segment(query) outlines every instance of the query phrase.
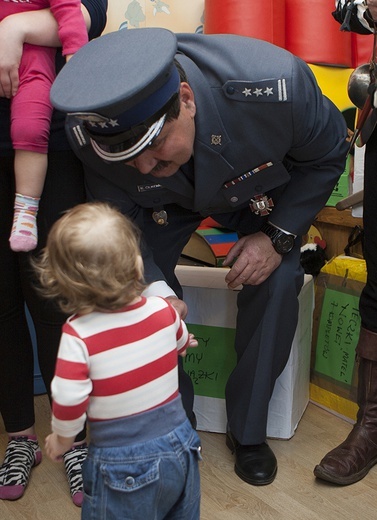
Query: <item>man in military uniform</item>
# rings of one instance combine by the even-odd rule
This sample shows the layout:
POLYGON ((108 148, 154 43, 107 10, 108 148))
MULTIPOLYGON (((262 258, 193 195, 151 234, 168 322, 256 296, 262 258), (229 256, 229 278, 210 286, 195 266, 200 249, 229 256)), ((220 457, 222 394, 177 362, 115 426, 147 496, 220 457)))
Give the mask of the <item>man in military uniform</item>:
MULTIPOLYGON (((163 29, 148 28, 107 34, 86 46, 71 59, 52 87, 52 104, 68 113, 67 131, 74 149, 87 168, 87 185, 90 198, 110 201, 131 217, 141 228, 145 244, 144 259, 149 292, 168 297, 184 317, 186 310, 174 272, 182 249, 203 218, 209 216, 225 226, 238 232, 240 237, 226 258, 226 264, 233 266, 224 275, 230 289, 242 285, 238 300, 238 313, 235 346, 238 362, 225 387, 228 423, 227 445, 235 454, 235 471, 240 478, 253 485, 270 484, 277 473, 277 461, 266 441, 266 427, 269 401, 276 381, 288 359, 297 322, 299 293, 303 283, 303 271, 300 265, 300 236, 307 231, 317 213, 324 205, 344 168, 347 149, 345 120, 334 105, 322 95, 308 66, 286 51, 263 41, 230 35, 175 34, 163 29)), ((188 416, 192 405, 192 385, 182 376, 180 388, 188 416)))

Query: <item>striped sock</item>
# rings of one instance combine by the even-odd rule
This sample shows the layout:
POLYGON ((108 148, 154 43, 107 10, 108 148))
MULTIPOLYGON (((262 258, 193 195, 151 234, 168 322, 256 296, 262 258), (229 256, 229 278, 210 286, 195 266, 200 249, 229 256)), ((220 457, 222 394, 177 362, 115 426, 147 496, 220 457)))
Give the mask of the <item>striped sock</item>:
POLYGON ((36 220, 40 198, 35 198, 16 193, 14 207, 14 216, 12 229, 10 239, 10 246, 13 251, 29 251, 36 248, 38 237, 36 220))
POLYGON ((78 507, 82 507, 83 495, 83 489, 82 466, 87 456, 88 450, 88 445, 84 442, 74 446, 67 452, 63 456, 64 464, 67 476, 73 503, 78 507))
POLYGON ((3 463, 0 468, 0 499, 9 500, 16 500, 22 496, 29 481, 31 469, 41 462, 42 457, 42 453, 37 441, 36 436, 18 436, 14 437, 10 436, 3 463))

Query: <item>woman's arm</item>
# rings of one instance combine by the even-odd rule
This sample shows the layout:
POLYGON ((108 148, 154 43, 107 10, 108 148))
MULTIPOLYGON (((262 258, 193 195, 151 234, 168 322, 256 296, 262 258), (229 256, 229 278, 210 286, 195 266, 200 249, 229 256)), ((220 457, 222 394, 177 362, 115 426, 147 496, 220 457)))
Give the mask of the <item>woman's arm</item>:
MULTIPOLYGON (((0 24, 0 97, 10 97, 10 93, 14 94, 17 90, 18 84, 18 70, 20 62, 22 56, 23 44, 26 43, 43 46, 60 47, 61 45, 58 35, 58 26, 56 20, 48 8, 43 10, 23 12, 8 16, 0 24)), ((90 38, 99 36, 105 27, 106 21, 107 0, 83 0, 82 7, 83 14, 90 38)))

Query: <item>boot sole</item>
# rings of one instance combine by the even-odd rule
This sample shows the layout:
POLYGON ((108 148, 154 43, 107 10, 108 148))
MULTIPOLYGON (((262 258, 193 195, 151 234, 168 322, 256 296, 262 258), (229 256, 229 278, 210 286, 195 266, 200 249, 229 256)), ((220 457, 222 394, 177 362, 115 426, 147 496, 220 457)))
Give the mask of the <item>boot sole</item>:
POLYGON ((344 477, 340 477, 336 475, 332 474, 328 472, 323 468, 319 464, 315 467, 313 472, 316 477, 322 480, 335 484, 344 486, 352 484, 357 482, 364 478, 368 473, 373 466, 377 463, 377 457, 371 461, 360 471, 352 475, 344 477))

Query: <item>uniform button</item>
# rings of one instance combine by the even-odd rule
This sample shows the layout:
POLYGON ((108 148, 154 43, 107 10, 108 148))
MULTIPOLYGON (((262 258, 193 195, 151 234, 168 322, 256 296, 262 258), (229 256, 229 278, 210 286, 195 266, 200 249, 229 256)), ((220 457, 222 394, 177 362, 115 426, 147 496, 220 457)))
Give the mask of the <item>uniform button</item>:
POLYGON ((235 88, 231 86, 228 86, 227 88, 227 92, 229 95, 233 95, 235 92, 235 88))
POLYGON ((230 201, 234 203, 237 202, 238 202, 238 197, 234 196, 232 197, 231 197, 230 201))
POLYGON ((126 486, 131 487, 134 485, 135 481, 135 479, 133 477, 129 476, 125 479, 125 482, 126 486))

